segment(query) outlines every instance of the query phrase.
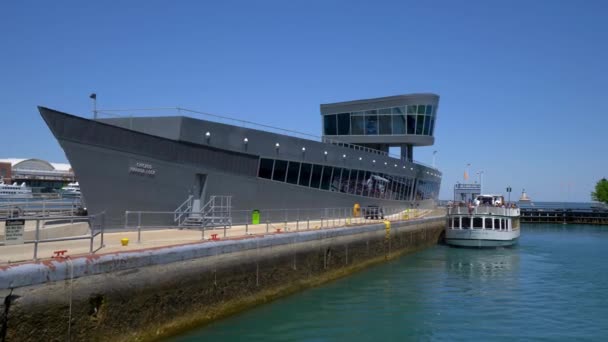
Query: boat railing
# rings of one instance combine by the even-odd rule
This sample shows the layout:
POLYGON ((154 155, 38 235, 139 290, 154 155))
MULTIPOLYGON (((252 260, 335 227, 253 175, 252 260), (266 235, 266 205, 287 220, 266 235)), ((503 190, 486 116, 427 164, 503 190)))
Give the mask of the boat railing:
MULTIPOLYGON (((349 148, 356 150, 402 160, 401 155, 345 142, 338 139, 332 139, 312 134, 286 129, 264 124, 261 124, 246 120, 238 119, 223 115, 214 114, 206 112, 179 107, 162 107, 158 108, 145 108, 123 109, 98 109, 95 113, 105 115, 112 118, 132 118, 145 115, 139 113, 149 113, 153 112, 156 116, 163 115, 171 116, 175 115, 182 116, 186 113, 203 116, 211 121, 233 125, 244 128, 257 129, 274 133, 282 134, 309 140, 313 140, 349 148)), ((439 173, 438 169, 428 164, 414 160, 414 164, 418 164, 434 170, 439 173)))
POLYGON ((520 208, 508 208, 489 206, 479 206, 475 207, 459 206, 452 206, 448 208, 448 215, 490 215, 513 216, 520 216, 520 208))

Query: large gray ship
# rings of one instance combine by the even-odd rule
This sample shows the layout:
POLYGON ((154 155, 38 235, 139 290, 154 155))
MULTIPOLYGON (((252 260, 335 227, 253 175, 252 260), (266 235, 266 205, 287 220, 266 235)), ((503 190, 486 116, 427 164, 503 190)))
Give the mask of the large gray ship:
POLYGON ((413 161, 414 147, 432 145, 439 98, 436 94, 411 94, 320 105, 324 134, 317 140, 252 128, 183 116, 163 116, 102 118, 88 119, 39 106, 40 113, 65 152, 79 182, 89 213, 106 212, 107 226, 120 227, 125 225, 125 211, 174 211, 189 197, 203 204, 213 196, 230 196, 233 210, 266 210, 282 208, 329 208, 361 206, 428 208, 435 206, 440 186, 441 174, 437 169, 413 161), (399 146, 402 152, 397 156, 389 155, 389 147, 399 146))

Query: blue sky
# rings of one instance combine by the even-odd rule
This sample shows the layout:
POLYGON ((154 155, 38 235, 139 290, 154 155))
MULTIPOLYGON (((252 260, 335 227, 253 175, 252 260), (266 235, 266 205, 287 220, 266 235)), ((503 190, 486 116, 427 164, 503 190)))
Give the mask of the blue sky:
POLYGON ((36 1, 4 1, 0 6, 0 114, 3 122, 0 157, 36 157, 55 162, 66 162, 65 155, 37 113, 38 104, 80 115, 90 115, 89 93, 97 92, 100 108, 182 106, 320 135, 319 104, 331 102, 418 92, 433 92, 441 95, 435 146, 415 149, 415 159, 431 164, 432 150, 438 150, 436 164, 444 174, 440 198, 450 199, 454 182, 461 180, 466 163, 471 163, 470 174, 484 169, 484 191, 501 192, 510 184, 516 197, 523 187, 534 200, 587 201, 597 179, 608 176, 607 140, 608 40, 608 3, 604 1, 309 1, 36 1))

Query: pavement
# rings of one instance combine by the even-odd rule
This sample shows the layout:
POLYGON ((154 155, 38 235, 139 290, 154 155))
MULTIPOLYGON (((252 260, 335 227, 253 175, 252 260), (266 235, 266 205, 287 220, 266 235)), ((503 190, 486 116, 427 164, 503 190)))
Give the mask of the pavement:
MULTIPOLYGON (((310 229, 328 229, 349 226, 373 224, 383 222, 383 220, 371 220, 360 218, 321 220, 266 224, 233 226, 224 228, 200 230, 195 228, 191 229, 180 229, 176 228, 147 230, 115 231, 104 233, 102 246, 101 234, 96 236, 93 240, 93 250, 97 254, 114 253, 194 243, 201 243, 215 239, 235 239, 270 234, 282 234, 310 229), (124 246, 121 240, 126 238, 129 242, 124 246)), ((89 255, 91 247, 90 232, 85 235, 69 236, 54 239, 74 239, 79 238, 79 240, 39 242, 37 256, 39 260, 50 259, 55 255, 54 251, 65 251, 62 255, 67 256, 89 255)), ((0 246, 0 264, 20 263, 34 260, 35 243, 24 244, 0 246)), ((441 215, 445 215, 445 211, 437 210, 420 210, 415 217, 406 217, 410 219, 441 215)), ((385 217, 391 221, 404 220, 403 212, 385 217)))

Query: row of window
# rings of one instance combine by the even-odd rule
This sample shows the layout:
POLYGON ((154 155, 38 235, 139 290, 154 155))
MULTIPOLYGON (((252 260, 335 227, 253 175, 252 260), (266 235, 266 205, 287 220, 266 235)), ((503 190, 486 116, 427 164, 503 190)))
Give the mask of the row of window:
POLYGON ((488 218, 476 217, 472 218, 467 216, 463 216, 461 217, 457 216, 452 218, 450 226, 450 229, 475 229, 498 230, 514 230, 519 228, 519 219, 513 219, 513 221, 503 218, 488 218))
POLYGON ((324 115, 324 129, 325 135, 402 135, 406 134, 411 135, 433 135, 436 112, 436 108, 431 105, 413 105, 364 111, 358 112, 324 115))
POLYGON ((417 179, 361 170, 351 169, 299 162, 265 158, 261 158, 258 171, 258 177, 301 186, 374 198, 396 200, 423 200, 437 197, 439 189, 439 183, 417 179))

